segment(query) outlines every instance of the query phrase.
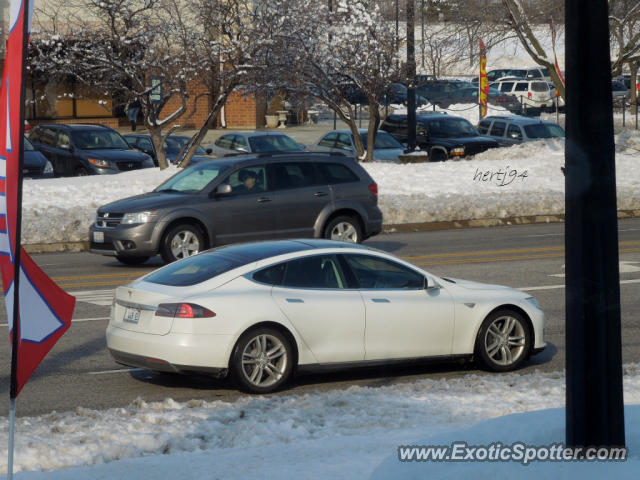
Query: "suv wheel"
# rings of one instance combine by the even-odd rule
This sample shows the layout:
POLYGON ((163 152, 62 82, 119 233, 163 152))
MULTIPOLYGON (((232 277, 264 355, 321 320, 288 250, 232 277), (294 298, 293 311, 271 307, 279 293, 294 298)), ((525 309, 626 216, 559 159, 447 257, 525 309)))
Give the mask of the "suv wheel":
POLYGON ((168 263, 197 254, 205 248, 205 243, 204 236, 198 227, 190 224, 181 224, 173 227, 166 232, 161 243, 161 255, 164 261, 168 263))
POLYGON ((325 228, 324 237, 328 239, 356 243, 360 243, 362 240, 362 232, 358 221, 354 218, 350 216, 337 216, 328 222, 325 228))

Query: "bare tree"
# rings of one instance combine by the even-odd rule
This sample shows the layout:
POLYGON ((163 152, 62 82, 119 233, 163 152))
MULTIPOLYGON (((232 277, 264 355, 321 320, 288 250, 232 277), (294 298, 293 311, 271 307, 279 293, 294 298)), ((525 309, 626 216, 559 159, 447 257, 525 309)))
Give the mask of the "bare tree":
POLYGON ((378 2, 362 0, 334 0, 331 11, 326 3, 313 0, 271 0, 264 8, 280 19, 273 33, 273 46, 267 53, 271 76, 271 86, 279 85, 318 97, 332 109, 342 121, 348 125, 353 135, 359 161, 372 161, 375 137, 380 121, 380 105, 389 84, 399 77, 394 27, 392 23, 384 21, 378 2), (356 92, 365 98, 369 111, 369 119, 366 151, 359 135, 354 105, 350 101, 356 92))
POLYGON ((166 128, 186 111, 188 94, 187 85, 194 78, 196 71, 193 64, 193 38, 184 22, 184 8, 175 0, 79 0, 71 3, 66 15, 64 28, 60 27, 61 18, 54 24, 44 25, 34 39, 30 65, 32 70, 69 78, 112 95, 120 94, 132 101, 136 99, 140 102, 143 115, 157 153, 158 162, 161 169, 168 167, 164 149, 164 140, 171 130, 166 128), (173 98, 178 98, 180 106, 166 113, 165 108, 173 98), (159 79, 159 85, 151 85, 151 77, 159 79), (77 15, 72 12, 83 12, 77 15))

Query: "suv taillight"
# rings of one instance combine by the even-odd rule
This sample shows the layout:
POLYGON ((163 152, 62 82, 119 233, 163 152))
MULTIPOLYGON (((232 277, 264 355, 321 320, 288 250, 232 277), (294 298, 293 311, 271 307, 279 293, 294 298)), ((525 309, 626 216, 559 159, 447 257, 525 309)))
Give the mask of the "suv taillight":
POLYGON ((528 92, 528 98, 531 99, 532 97, 532 93, 530 92, 528 92))
POLYGON ((164 304, 160 304, 157 309, 155 315, 158 316, 178 318, 210 318, 216 316, 215 312, 196 304, 188 303, 166 303, 164 304))
POLYGON ((376 183, 373 183, 369 185, 368 188, 375 197, 377 198, 378 194, 378 187, 376 183))

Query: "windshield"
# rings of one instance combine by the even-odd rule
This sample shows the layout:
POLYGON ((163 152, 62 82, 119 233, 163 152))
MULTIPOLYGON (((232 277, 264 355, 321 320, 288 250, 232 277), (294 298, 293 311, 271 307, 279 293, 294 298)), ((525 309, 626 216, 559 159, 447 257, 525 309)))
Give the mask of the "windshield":
POLYGON ((527 70, 515 69, 511 69, 513 70, 509 70, 506 76, 514 77, 518 77, 525 78, 527 74, 527 70))
POLYGON ((285 135, 265 135, 261 136, 254 136, 248 138, 252 153, 272 152, 277 151, 301 151, 303 150, 299 144, 289 137, 285 135))
POLYGON ((214 162, 202 162, 185 169, 172 177, 155 189, 156 192, 170 192, 193 193, 199 192, 204 188, 222 172, 228 168, 226 165, 219 165, 214 162))
POLYGON ((435 137, 443 137, 456 138, 473 136, 477 136, 478 134, 475 128, 471 123, 466 120, 461 118, 457 119, 453 118, 441 118, 441 119, 430 121, 428 123, 428 130, 430 134, 435 137))
POLYGON ((536 124, 534 125, 529 125, 524 127, 526 133, 529 138, 538 138, 542 139, 545 138, 564 137, 565 133, 563 129, 557 125, 543 124, 536 124))
POLYGON ((78 148, 84 150, 109 149, 122 149, 126 150, 131 148, 122 136, 115 131, 94 129, 96 130, 72 131, 71 135, 74 145, 78 148))
POLYGON ((27 151, 31 151, 35 150, 29 139, 25 136, 24 139, 24 150, 27 151))
MULTIPOLYGON (((183 147, 190 139, 189 137, 177 136, 170 136, 166 138, 164 144, 166 154, 177 154, 181 151, 183 147)), ((207 155, 206 151, 200 146, 198 146, 195 152, 196 155, 207 155)))
MULTIPOLYGON (((398 149, 403 147, 393 136, 386 132, 382 131, 378 131, 375 138, 374 149, 398 149)), ((360 134, 362 142, 366 149, 368 133, 365 132, 360 134)))

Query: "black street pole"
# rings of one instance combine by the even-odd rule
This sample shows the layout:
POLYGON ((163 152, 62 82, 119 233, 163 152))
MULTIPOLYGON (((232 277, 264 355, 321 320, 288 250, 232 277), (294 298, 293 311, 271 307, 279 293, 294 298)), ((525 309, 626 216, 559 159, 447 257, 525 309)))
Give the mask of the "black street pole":
POLYGON ((613 125, 607 0, 591 0, 587 9, 583 0, 565 0, 566 24, 566 113, 565 191, 566 335, 566 442, 568 446, 585 447, 612 447, 625 445, 622 379, 619 270, 613 125))
MULTIPOLYGON (((399 48, 399 0, 395 0, 395 49, 396 55, 398 54, 399 48)), ((396 72, 398 72, 399 68, 399 61, 398 57, 396 57, 396 72)))
POLYGON ((407 147, 409 151, 414 151, 416 147, 416 99, 415 84, 416 72, 415 49, 415 11, 414 0, 407 0, 406 14, 407 20, 407 54, 406 71, 407 93, 408 130, 407 147))

